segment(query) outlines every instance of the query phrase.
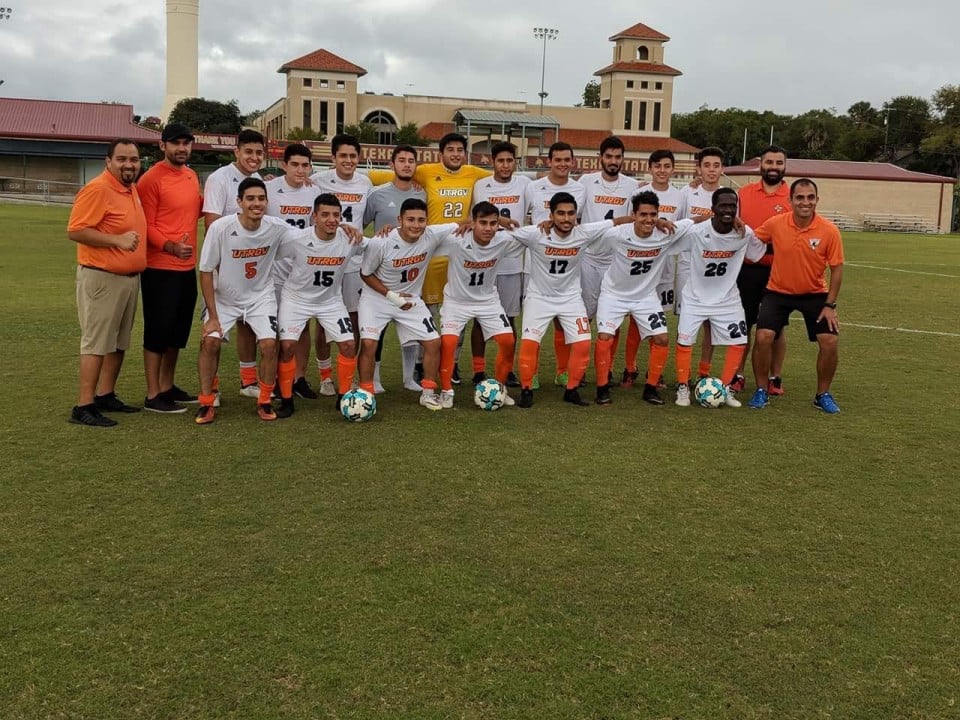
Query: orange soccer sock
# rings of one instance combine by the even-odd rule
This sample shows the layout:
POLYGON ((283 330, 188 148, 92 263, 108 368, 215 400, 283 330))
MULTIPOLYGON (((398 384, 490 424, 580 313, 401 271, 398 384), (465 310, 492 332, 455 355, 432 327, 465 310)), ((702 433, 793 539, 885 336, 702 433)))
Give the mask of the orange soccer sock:
POLYGON ((595 350, 594 357, 594 361, 596 372, 596 385, 603 386, 607 384, 611 364, 613 356, 613 348, 615 341, 612 337, 605 339, 598 339, 595 350))
POLYGON ((245 387, 253 384, 257 382, 257 368, 256 363, 240 363, 240 370, 239 368, 241 385, 245 387))
MULTIPOLYGON (((497 343, 498 351, 495 359, 494 372, 495 378, 502 383, 506 383, 508 377, 513 367, 513 358, 515 347, 515 337, 511 332, 494 335, 493 340, 497 343)), ((475 372, 480 372, 483 368, 478 371, 475 364, 475 372)))
POLYGON ((662 375, 668 359, 669 349, 669 345, 658 345, 651 342, 650 346, 647 378, 646 383, 655 386, 662 375))
MULTIPOLYGON (((456 350, 459 339, 457 335, 451 334, 441 335, 441 355, 439 367, 439 376, 441 388, 446 391, 452 390, 452 380, 455 361, 456 350)), ((422 382, 421 386, 426 387, 422 382)))
POLYGON ((637 360, 641 339, 640 330, 631 316, 629 323, 627 337, 625 345, 625 358, 626 370, 630 372, 637 372, 637 360))
POLYGON ((698 365, 698 376, 705 376, 709 377, 711 375, 712 363, 713 362, 701 359, 698 365))
POLYGON ((328 380, 332 380, 332 363, 329 357, 325 359, 317 359, 317 365, 320 378, 322 382, 328 380))
POLYGON ((259 385, 259 391, 258 404, 270 404, 275 384, 272 382, 268 384, 260 380, 259 385))
MULTIPOLYGON (((676 347, 676 356, 675 360, 676 366, 678 384, 688 384, 690 376, 690 368, 692 360, 692 346, 682 345, 678 344, 676 347)), ((656 382, 656 378, 652 381, 656 382)))
POLYGON ((486 368, 486 361, 484 356, 472 356, 472 366, 474 374, 478 373, 485 372, 486 368))
POLYGON ((531 389, 533 380, 538 364, 538 358, 540 350, 540 344, 533 340, 521 339, 519 358, 519 374, 522 388, 527 389, 531 389))
POLYGON ((210 395, 206 395, 200 394, 198 397, 198 401, 201 406, 213 406, 216 398, 215 394, 211 393, 210 395))
POLYGON ((285 399, 292 398, 294 380, 296 373, 296 361, 294 357, 286 361, 281 360, 278 364, 278 377, 281 397, 285 399))
POLYGON ((357 364, 357 360, 356 356, 347 358, 340 352, 337 359, 337 375, 338 393, 341 395, 346 394, 351 389, 357 364))
POLYGON ((723 374, 721 379, 724 385, 730 385, 745 354, 746 349, 746 345, 732 345, 728 347, 723 370, 723 374))
POLYGON ((613 343, 611 351, 611 366, 612 366, 618 351, 621 333, 619 328, 615 333, 613 339, 613 343))
MULTIPOLYGON (((589 339, 573 343, 570 347, 570 359, 568 373, 567 389, 576 389, 583 378, 589 363, 590 347, 591 343, 589 339)), ((609 373, 609 366, 606 371, 609 373)))
POLYGON ((360 382, 358 387, 363 390, 373 395, 375 394, 375 389, 374 384, 371 380, 370 382, 360 382))
POLYGON ((420 382, 421 387, 425 390, 429 390, 436 391, 437 387, 437 384, 434 380, 425 379, 420 382))
POLYGON ((567 373, 570 359, 570 347, 566 342, 563 330, 559 328, 555 328, 553 340, 556 360, 556 372, 559 374, 567 373))

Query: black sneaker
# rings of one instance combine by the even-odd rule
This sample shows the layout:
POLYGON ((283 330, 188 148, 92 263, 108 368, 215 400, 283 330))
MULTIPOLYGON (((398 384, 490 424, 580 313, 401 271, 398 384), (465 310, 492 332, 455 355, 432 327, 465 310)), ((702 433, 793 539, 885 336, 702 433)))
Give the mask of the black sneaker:
POLYGON ((578 406, 584 407, 591 404, 581 398, 578 389, 568 389, 564 391, 563 401, 578 406))
POLYGON ((186 412, 187 409, 185 405, 172 401, 166 393, 160 393, 152 399, 146 398, 144 402, 144 410, 152 412, 167 414, 178 414, 186 412))
POLYGON ((107 394, 94 397, 94 404, 99 411, 104 412, 137 413, 141 411, 141 408, 128 405, 118 398, 115 391, 107 394))
POLYGON ((520 382, 515 373, 511 371, 508 375, 506 386, 510 388, 515 388, 520 387, 520 382))
POLYGON ((607 405, 612 404, 612 399, 610 391, 610 384, 602 386, 598 386, 595 403, 599 405, 607 405))
POLYGON ((533 390, 528 388, 522 388, 520 395, 516 402, 516 406, 522 408, 528 408, 532 407, 534 400, 533 390))
POLYGON ((475 372, 472 378, 472 385, 476 385, 482 382, 487 378, 484 372, 475 372))
POLYGON ((277 418, 289 418, 294 412, 294 403, 293 396, 289 398, 281 398, 279 406, 276 410, 276 414, 277 418))
POLYGON ((461 385, 461 379, 458 364, 455 364, 453 369, 452 382, 455 385, 461 385))
POLYGON ((414 379, 417 384, 421 384, 424 378, 424 369, 422 363, 416 363, 414 370, 414 379))
POLYGON ((663 405, 664 401, 657 389, 656 385, 645 384, 643 392, 642 399, 647 402, 654 405, 663 405))
POLYGON ((161 393, 160 394, 166 397, 167 400, 177 403, 190 404, 195 404, 199 402, 198 396, 190 394, 174 384, 170 389, 161 393))
POLYGON ((639 374, 638 371, 631 371, 624 369, 621 380, 620 385, 622 387, 628 388, 633 386, 638 378, 639 374))
POLYGON ((293 391, 296 396, 305 399, 315 400, 319 398, 318 393, 311 388, 306 378, 301 376, 293 385, 293 391))
POLYGON ((70 423, 89 426, 108 427, 116 426, 118 424, 114 419, 103 416, 94 404, 89 404, 82 406, 73 406, 69 420, 70 423))

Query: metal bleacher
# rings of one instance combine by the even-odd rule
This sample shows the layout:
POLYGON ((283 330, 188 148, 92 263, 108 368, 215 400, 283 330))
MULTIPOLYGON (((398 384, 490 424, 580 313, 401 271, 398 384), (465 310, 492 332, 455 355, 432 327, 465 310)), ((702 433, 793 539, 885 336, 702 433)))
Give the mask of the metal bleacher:
POLYGON ((880 213, 863 213, 863 229, 868 231, 885 232, 920 233, 935 234, 941 232, 937 226, 922 216, 880 213))
POLYGON ((818 209, 817 214, 831 221, 842 231, 860 231, 864 230, 864 226, 848 215, 839 211, 823 210, 818 209))

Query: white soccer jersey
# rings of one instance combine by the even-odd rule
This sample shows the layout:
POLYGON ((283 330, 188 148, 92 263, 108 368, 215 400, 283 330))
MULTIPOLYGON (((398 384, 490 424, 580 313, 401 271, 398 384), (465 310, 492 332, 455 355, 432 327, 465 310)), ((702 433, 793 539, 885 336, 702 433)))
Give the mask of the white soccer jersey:
MULTIPOLYGON (((490 202, 498 207, 501 217, 513 219, 519 224, 523 224, 526 211, 524 203, 524 193, 531 180, 525 176, 514 174, 507 183, 498 182, 493 176, 479 180, 475 184, 473 192, 473 200, 474 206, 482 201, 490 202)), ((501 275, 520 273, 522 269, 522 256, 506 256, 501 259, 498 268, 501 275)))
POLYGON ((529 269, 530 277, 526 292, 527 296, 536 296, 560 303, 573 300, 581 303, 580 262, 583 256, 582 250, 593 243, 602 242, 603 233, 613 227, 612 220, 575 226, 567 237, 561 238, 555 234, 555 228, 544 235, 536 225, 512 230, 510 234, 527 248, 531 263, 529 269))
POLYGON ((244 229, 237 214, 224 216, 212 223, 205 236, 199 262, 199 270, 203 272, 218 272, 216 291, 218 298, 236 306, 245 306, 268 294, 272 297, 274 292, 273 264, 282 240, 290 227, 278 219, 264 216, 255 231, 244 229))
POLYGON ((674 235, 670 235, 655 229, 649 237, 643 238, 636 235, 632 224, 619 226, 605 233, 602 240, 612 249, 612 261, 604 276, 601 288, 601 295, 613 295, 623 299, 638 300, 648 296, 656 296, 658 284, 663 270, 672 256, 690 246, 681 242, 694 226, 693 220, 677 221, 674 235))
POLYGON ((362 258, 361 273, 368 276, 376 275, 389 290, 408 293, 419 298, 421 294, 427 266, 441 243, 459 228, 459 224, 446 224, 440 225, 428 226, 421 237, 415 242, 411 243, 402 239, 398 230, 391 231, 387 236, 372 238, 362 258))
POLYGON ((337 175, 335 169, 330 169, 325 171, 314 174, 311 179, 319 193, 331 193, 337 196, 341 204, 341 215, 342 221, 355 227, 362 232, 364 213, 368 196, 373 187, 369 178, 361 173, 357 173, 349 180, 344 180, 337 175))
POLYGON ((248 177, 257 178, 261 177, 259 173, 254 173, 249 176, 242 174, 234 162, 218 169, 209 175, 204 183, 204 199, 202 212, 216 214, 224 216, 238 213, 237 192, 239 183, 248 177))
POLYGON ((303 186, 296 188, 289 185, 285 177, 279 177, 266 182, 268 204, 266 214, 273 217, 277 217, 293 227, 301 229, 311 227, 314 200, 320 194, 320 190, 315 186, 303 186))
POLYGON ((676 213, 676 218, 681 219, 693 219, 699 217, 712 215, 712 197, 714 190, 706 190, 701 186, 696 188, 686 185, 680 191, 680 198, 676 213))
MULTIPOLYGON (((613 181, 606 181, 600 172, 583 175, 579 181, 585 187, 585 196, 581 216, 582 222, 587 223, 613 219, 631 214, 632 210, 631 199, 638 191, 638 185, 635 179, 620 175, 613 181)), ((607 244, 598 244, 586 249, 586 255, 597 262, 608 263, 611 256, 607 244)))
POLYGON ((689 255, 691 264, 689 279, 682 289, 682 302, 683 312, 701 313, 726 306, 740 306, 740 297, 736 281, 745 256, 755 262, 765 254, 766 246, 756 238, 749 226, 742 238, 736 230, 723 234, 714 230, 712 220, 697 225, 679 241, 689 255))
POLYGON ((528 183, 524 195, 525 210, 531 215, 531 225, 536 225, 545 220, 549 219, 550 213, 549 202, 557 192, 567 192, 575 198, 577 205, 577 217, 581 216, 585 201, 585 187, 577 181, 568 179, 567 183, 561 186, 553 184, 547 176, 528 183))
POLYGON ((498 232, 487 246, 482 246, 476 243, 472 232, 468 232, 462 237, 450 236, 445 239, 436 252, 437 255, 447 255, 449 259, 446 284, 443 293, 444 299, 467 304, 478 304, 499 301, 496 285, 497 276, 502 272, 502 266, 508 256, 517 261, 524 247, 506 232, 498 232))
POLYGON ((310 306, 320 305, 341 298, 343 273, 350 258, 362 253, 365 244, 352 244, 344 231, 339 228, 331 240, 318 239, 314 227, 299 231, 290 231, 282 242, 277 257, 277 263, 279 267, 289 266, 289 273, 281 278, 283 286, 281 298, 283 302, 291 301, 310 306))
POLYGON ((680 209, 681 195, 681 190, 671 184, 664 190, 658 190, 651 184, 647 184, 639 188, 640 191, 649 191, 653 192, 657 195, 659 202, 659 217, 675 222, 678 218, 678 210, 680 209))

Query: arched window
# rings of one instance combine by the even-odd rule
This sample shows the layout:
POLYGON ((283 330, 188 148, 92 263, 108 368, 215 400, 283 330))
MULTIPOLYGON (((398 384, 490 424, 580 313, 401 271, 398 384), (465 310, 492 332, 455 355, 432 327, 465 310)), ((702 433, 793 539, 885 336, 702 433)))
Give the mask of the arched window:
POLYGON ((377 129, 377 143, 383 145, 391 145, 395 144, 395 138, 398 127, 395 119, 388 113, 382 110, 378 110, 370 113, 364 118, 364 122, 374 125, 377 129))
POLYGON ((639 46, 637 50, 637 61, 649 61, 649 49, 645 46, 639 46))

